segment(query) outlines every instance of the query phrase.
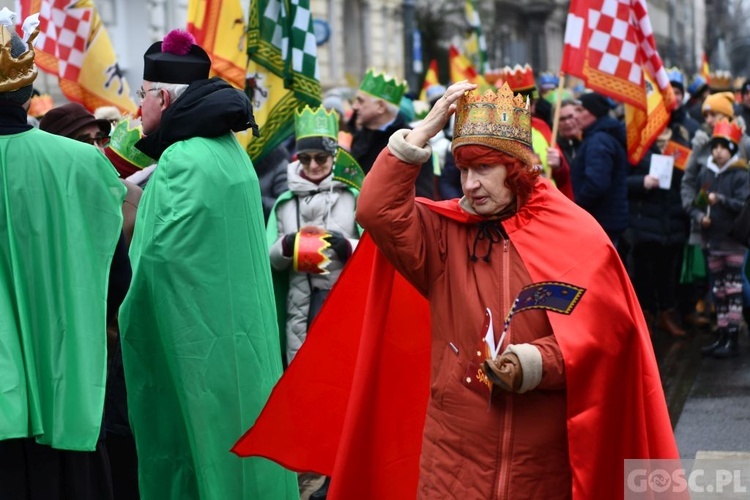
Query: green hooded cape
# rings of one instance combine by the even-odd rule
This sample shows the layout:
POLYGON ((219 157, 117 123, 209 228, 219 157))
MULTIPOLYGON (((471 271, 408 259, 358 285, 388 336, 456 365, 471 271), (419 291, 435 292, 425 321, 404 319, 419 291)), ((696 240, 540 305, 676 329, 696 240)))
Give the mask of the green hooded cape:
POLYGON ((106 368, 106 300, 110 265, 122 226, 121 206, 125 195, 125 188, 108 160, 91 146, 33 129, 22 133, 0 136, 0 439, 35 437, 38 443, 60 449, 86 451, 94 450, 102 424, 106 368))
POLYGON ((122 346, 131 423, 138 451, 140 492, 143 499, 298 499, 297 475, 265 459, 242 459, 229 452, 235 442, 255 420, 282 371, 271 277, 264 237, 264 222, 258 180, 248 156, 231 134, 212 139, 196 137, 174 143, 162 155, 141 200, 130 251, 133 274, 131 288, 120 311, 122 346))

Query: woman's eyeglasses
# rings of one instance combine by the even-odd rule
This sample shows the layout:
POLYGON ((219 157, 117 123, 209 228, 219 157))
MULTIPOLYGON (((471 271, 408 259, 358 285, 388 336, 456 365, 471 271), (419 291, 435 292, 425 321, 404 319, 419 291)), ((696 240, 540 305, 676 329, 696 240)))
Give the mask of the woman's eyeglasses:
POLYGON ((94 136, 90 135, 82 135, 74 137, 75 140, 97 146, 101 147, 105 147, 109 143, 110 139, 109 135, 101 133, 94 136))
POLYGON ((323 153, 313 155, 303 154, 299 154, 297 157, 301 164, 306 165, 310 164, 313 158, 317 164, 321 165, 327 162, 332 155, 327 154, 323 153))

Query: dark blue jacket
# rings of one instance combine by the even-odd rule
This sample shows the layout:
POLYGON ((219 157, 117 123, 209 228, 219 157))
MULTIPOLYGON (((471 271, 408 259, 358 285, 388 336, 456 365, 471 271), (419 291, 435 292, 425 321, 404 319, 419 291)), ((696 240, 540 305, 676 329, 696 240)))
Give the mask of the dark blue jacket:
POLYGON ((575 202, 590 213, 600 224, 610 237, 618 237, 628 226, 628 206, 627 177, 630 166, 627 160, 625 128, 623 123, 608 116, 600 118, 583 131, 583 139, 571 169, 571 178, 575 202))

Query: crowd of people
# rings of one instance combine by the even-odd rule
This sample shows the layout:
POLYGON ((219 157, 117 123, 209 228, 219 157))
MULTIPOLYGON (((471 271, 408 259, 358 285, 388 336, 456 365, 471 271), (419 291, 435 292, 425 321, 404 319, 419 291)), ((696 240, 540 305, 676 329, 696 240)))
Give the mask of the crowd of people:
POLYGON ((746 243, 734 239, 732 227, 750 196, 748 167, 750 80, 735 93, 703 84, 689 90, 679 69, 668 72, 679 107, 640 164, 629 164, 623 117, 612 99, 594 92, 562 92, 554 76, 508 78, 486 93, 467 81, 430 87, 418 117, 404 81, 370 69, 356 89, 330 91, 317 106, 297 110, 293 135, 256 162, 251 160, 233 133, 257 129, 249 97, 210 72, 211 59, 187 32, 175 29, 145 52, 138 116, 122 116, 115 107, 90 110, 76 102, 53 107, 33 90, 35 24, 25 22, 26 42, 9 26, 0 26, 9 51, 0 74, 0 220, 0 316, 9 320, 0 325, 0 498, 122 500, 142 498, 295 499, 300 496, 299 472, 310 470, 326 478, 310 498, 367 498, 384 486, 395 497, 521 498, 531 490, 537 498, 603 498, 621 485, 622 459, 678 457, 651 344, 656 328, 679 340, 698 327, 710 328, 714 338, 701 352, 716 359, 737 356, 742 326, 750 320, 746 243), (665 157, 673 160, 666 181, 654 172, 654 163, 665 157), (324 393, 321 373, 348 373, 324 393), (348 320, 332 328, 325 318, 343 310, 348 320), (309 431, 317 435, 315 448, 300 451, 309 431), (388 400, 396 391, 403 397, 397 416, 388 400), (412 425, 396 440, 404 413, 412 425), (287 447, 273 441, 282 433, 295 443, 287 447), (349 442, 340 446, 343 425, 349 442), (259 439, 271 447, 257 452, 259 439))

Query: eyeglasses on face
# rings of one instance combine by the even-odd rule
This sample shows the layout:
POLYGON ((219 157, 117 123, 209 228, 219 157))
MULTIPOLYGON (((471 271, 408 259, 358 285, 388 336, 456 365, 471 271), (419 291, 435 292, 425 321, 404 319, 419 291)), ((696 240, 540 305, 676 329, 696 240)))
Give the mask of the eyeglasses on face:
POLYGON ((101 133, 96 135, 81 135, 74 137, 75 140, 97 146, 104 147, 109 143, 110 139, 109 135, 101 133))
POLYGON ((332 155, 324 153, 319 153, 314 155, 304 154, 299 154, 297 157, 300 162, 304 165, 308 165, 314 159, 317 164, 321 165, 327 162, 332 155))
POLYGON ((147 92, 155 91, 158 92, 162 89, 156 88, 151 88, 147 90, 145 90, 141 88, 136 91, 136 96, 142 101, 144 100, 147 92))

